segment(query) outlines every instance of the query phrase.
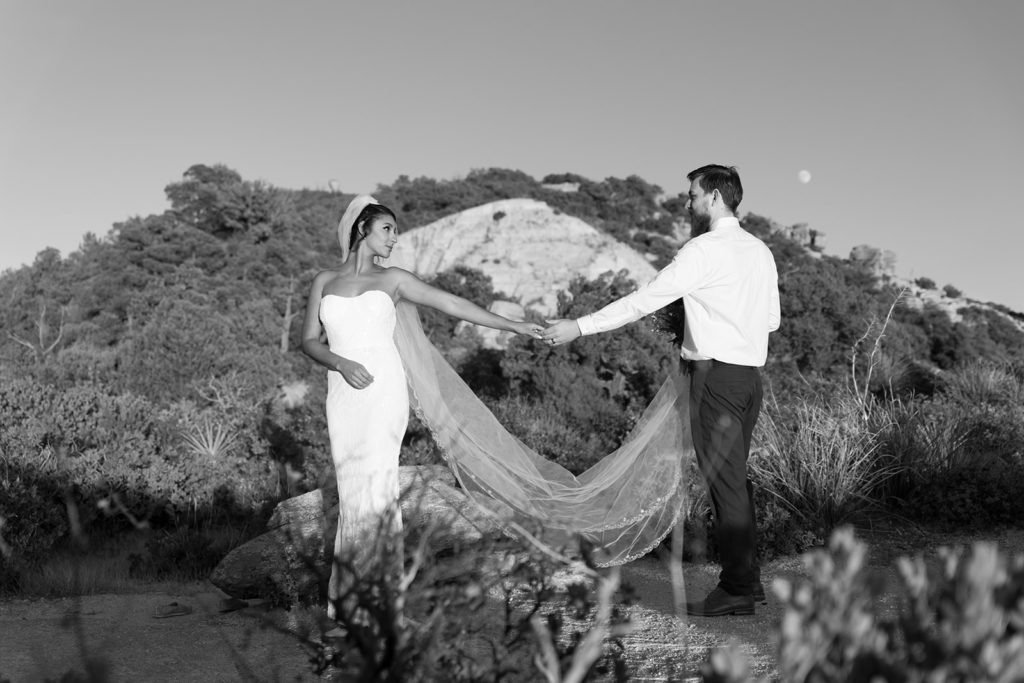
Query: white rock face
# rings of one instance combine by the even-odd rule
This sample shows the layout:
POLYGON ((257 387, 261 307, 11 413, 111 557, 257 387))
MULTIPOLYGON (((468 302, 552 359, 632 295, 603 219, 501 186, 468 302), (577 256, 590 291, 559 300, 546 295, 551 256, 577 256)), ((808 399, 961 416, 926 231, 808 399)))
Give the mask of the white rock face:
POLYGON ((554 313, 558 290, 566 289, 571 279, 578 275, 592 279, 607 271, 627 270, 637 284, 645 284, 657 271, 642 255, 630 247, 600 232, 580 219, 557 213, 544 202, 528 199, 509 199, 490 203, 455 214, 402 234, 386 265, 402 267, 426 278, 459 264, 481 270, 492 278, 495 290, 545 315, 554 313))

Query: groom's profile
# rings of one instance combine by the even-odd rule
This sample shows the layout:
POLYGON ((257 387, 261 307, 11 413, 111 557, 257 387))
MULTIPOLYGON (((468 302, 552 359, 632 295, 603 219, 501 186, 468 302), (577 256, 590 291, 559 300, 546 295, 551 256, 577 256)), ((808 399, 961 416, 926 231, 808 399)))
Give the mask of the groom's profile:
POLYGON ((680 370, 690 375, 689 420, 698 463, 707 482, 717 526, 721 570, 718 586, 701 601, 687 603, 687 614, 702 616, 753 614, 755 601, 765 599, 756 557, 756 524, 751 484, 746 472, 752 434, 762 401, 760 369, 766 362, 769 333, 780 326, 780 312, 776 265, 768 246, 742 228, 735 214, 744 192, 736 168, 710 164, 691 171, 687 207, 691 218, 691 236, 672 261, 646 285, 590 315, 574 320, 555 320, 541 336, 554 346, 586 335, 609 331, 634 321, 682 298, 685 314, 680 370))

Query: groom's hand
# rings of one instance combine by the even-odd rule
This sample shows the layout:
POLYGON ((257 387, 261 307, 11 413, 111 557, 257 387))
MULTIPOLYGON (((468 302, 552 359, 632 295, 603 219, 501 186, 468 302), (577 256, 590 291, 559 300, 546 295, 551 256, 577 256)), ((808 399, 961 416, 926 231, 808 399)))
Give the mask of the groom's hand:
POLYGON ((570 342, 581 336, 581 332, 576 320, 568 319, 547 320, 549 327, 541 333, 541 338, 552 347, 570 342))

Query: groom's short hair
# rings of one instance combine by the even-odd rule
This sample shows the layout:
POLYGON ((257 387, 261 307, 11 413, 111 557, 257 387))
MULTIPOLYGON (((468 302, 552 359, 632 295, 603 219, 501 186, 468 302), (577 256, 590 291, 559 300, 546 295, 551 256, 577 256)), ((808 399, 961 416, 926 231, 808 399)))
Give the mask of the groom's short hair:
POLYGON ((699 178, 699 185, 705 193, 710 193, 717 189, 727 207, 735 214, 743 195, 743 189, 738 172, 735 167, 731 167, 715 164, 709 164, 694 170, 687 174, 687 179, 691 181, 699 178))

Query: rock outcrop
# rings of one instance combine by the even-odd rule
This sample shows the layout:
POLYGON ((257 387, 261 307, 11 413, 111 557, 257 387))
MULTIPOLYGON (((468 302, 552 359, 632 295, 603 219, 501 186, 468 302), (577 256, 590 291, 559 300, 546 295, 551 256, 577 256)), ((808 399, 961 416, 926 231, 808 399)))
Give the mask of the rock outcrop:
POLYGON ((873 247, 869 245, 858 245, 851 249, 849 260, 853 264, 869 273, 877 279, 895 277, 897 257, 894 252, 873 247))
POLYGON ((569 282, 578 275, 593 279, 607 271, 626 270, 637 283, 645 283, 655 275, 656 269, 638 252, 577 218, 556 211, 544 202, 530 199, 509 199, 474 207, 403 234, 386 264, 405 268, 422 277, 428 277, 457 265, 463 265, 478 269, 490 276, 496 291, 504 293, 524 306, 547 316, 555 311, 558 290, 567 289, 569 282))
MULTIPOLYGON (((323 585, 330 572, 330 562, 337 521, 336 489, 316 490, 282 501, 271 514, 265 533, 232 550, 216 567, 210 577, 212 583, 230 596, 238 598, 270 597, 284 601, 315 600, 323 593, 323 585)), ((462 545, 470 545, 499 530, 510 512, 495 501, 487 510, 470 500, 456 485, 455 478, 445 466, 399 467, 402 517, 407 532, 414 537, 429 530, 431 551, 435 552, 462 545)))

